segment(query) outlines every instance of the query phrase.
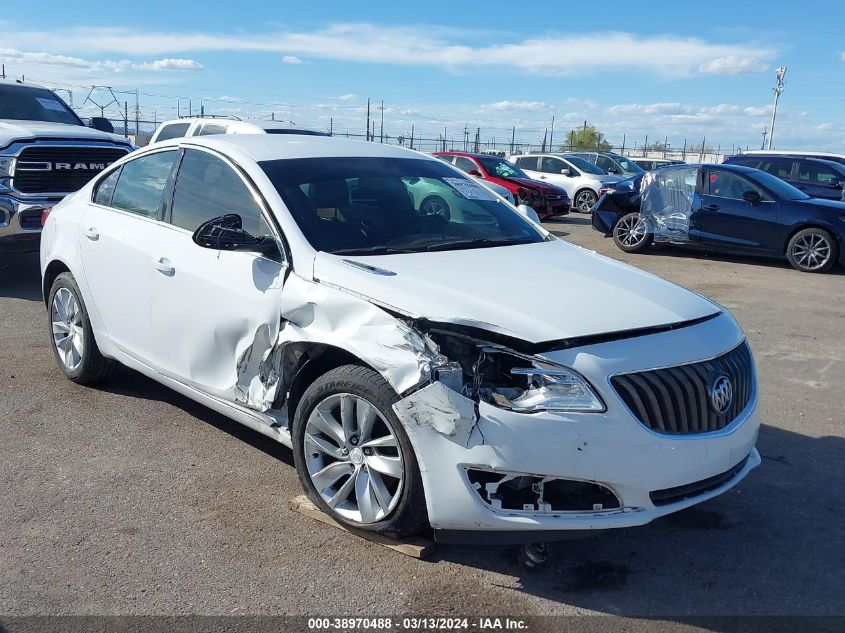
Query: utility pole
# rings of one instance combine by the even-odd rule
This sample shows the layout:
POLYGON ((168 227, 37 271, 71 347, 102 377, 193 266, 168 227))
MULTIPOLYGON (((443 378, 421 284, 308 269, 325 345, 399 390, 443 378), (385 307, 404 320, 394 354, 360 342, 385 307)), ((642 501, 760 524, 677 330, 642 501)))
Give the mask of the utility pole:
POLYGON ((0 78, 5 79, 6 79, 5 66, 5 64, 2 64, 2 70, 0 70, 0 78))
POLYGON ((332 136, 333 136, 333 117, 330 117, 330 124, 329 135, 332 136))
POLYGON ((128 101, 124 101, 124 135, 127 139, 128 137, 128 101))
POLYGON ((764 127, 764 132, 763 130, 762 135, 763 141, 761 146, 761 150, 765 150, 766 148, 767 137, 768 131, 768 127, 764 127))
POLYGON ((480 127, 478 127, 476 133, 474 147, 474 152, 477 153, 480 151, 480 127))
POLYGON ((139 100, 139 92, 137 88, 135 91, 135 131, 136 143, 137 145, 139 134, 140 111, 139 100))
POLYGON ((370 100, 369 97, 367 101, 366 134, 366 140, 369 141, 370 139, 370 100))
POLYGON ((512 129, 512 136, 510 146, 510 154, 513 155, 514 153, 515 132, 515 126, 513 126, 512 129))
POLYGON ((384 141, 384 102, 382 99, 380 108, 381 112, 380 135, 380 142, 383 143, 384 141))
POLYGON ((551 130, 549 140, 549 150, 550 152, 554 151, 553 146, 553 142, 554 126, 555 118, 553 114, 551 124, 551 130))
POLYGON ((414 148, 414 136, 415 128, 413 123, 410 138, 410 149, 413 150, 414 148))
POLYGON ((786 67, 778 67, 776 71, 776 84, 773 90, 775 95, 774 99, 774 103, 768 139, 768 149, 771 150, 774 133, 777 110, 780 95, 784 89, 785 83, 784 79, 786 71, 786 67))

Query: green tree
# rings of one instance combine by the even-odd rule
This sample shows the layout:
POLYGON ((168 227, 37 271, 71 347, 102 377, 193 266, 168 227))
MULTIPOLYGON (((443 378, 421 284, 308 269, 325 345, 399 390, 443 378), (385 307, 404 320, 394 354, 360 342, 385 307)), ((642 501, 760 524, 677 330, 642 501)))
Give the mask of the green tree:
POLYGON ((560 149, 565 150, 571 149, 576 150, 607 151, 611 150, 611 145, 607 141, 602 133, 594 126, 585 124, 585 126, 574 129, 569 132, 566 137, 566 144, 560 149))

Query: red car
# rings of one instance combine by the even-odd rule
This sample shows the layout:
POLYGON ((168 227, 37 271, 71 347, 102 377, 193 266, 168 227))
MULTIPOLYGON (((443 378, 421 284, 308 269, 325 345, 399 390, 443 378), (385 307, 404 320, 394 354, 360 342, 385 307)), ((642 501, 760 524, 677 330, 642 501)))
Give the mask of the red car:
POLYGON ((505 159, 490 155, 450 151, 448 152, 435 152, 433 155, 473 176, 483 178, 508 189, 513 195, 517 204, 526 204, 532 208, 542 220, 558 215, 564 215, 569 213, 571 202, 565 190, 559 187, 530 178, 520 169, 505 159))

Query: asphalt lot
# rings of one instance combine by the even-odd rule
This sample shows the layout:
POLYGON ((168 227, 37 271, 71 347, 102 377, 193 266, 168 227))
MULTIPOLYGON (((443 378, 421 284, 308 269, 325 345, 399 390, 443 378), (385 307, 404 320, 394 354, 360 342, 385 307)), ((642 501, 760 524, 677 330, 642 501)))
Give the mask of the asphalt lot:
MULTIPOLYGON (((587 218, 577 214, 546 226, 570 241, 648 270, 711 297, 732 310, 746 331, 757 360, 764 421, 759 443, 764 463, 733 491, 692 509, 636 529, 608 532, 588 539, 555 544, 548 568, 528 574, 518 566, 514 547, 440 546, 428 562, 408 558, 287 510, 287 501, 301 492, 289 450, 127 369, 97 389, 76 386, 62 378, 49 351, 36 256, 6 256, 0 259, 0 481, 0 615, 47 614, 228 614, 373 615, 379 614, 524 615, 593 613, 671 618, 692 615, 783 614, 845 614, 845 336, 845 271, 823 276, 801 274, 780 263, 693 254, 667 248, 644 255, 627 255, 589 228, 587 218)), ((566 293, 566 278, 548 279, 550 291, 566 293)))

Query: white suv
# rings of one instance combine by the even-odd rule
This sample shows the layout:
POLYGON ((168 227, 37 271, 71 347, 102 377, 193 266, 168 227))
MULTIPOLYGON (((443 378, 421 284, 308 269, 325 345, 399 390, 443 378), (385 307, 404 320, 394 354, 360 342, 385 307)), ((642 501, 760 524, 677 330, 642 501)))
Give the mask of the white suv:
POLYGON ((601 190, 622 180, 619 176, 611 175, 588 161, 574 156, 558 154, 529 154, 511 156, 510 161, 514 163, 532 178, 546 181, 565 189, 572 202, 572 209, 588 214, 600 195, 601 190))
POLYGON ((150 144, 157 142, 176 138, 223 134, 290 134, 316 136, 330 136, 327 132, 296 126, 287 122, 268 120, 242 120, 235 117, 189 117, 165 121, 159 125, 150 140, 150 144))
POLYGON ((104 379, 117 361, 292 448, 298 477, 311 500, 338 521, 356 528, 395 534, 412 533, 432 526, 439 541, 549 540, 564 531, 636 526, 724 493, 761 462, 755 444, 760 424, 753 358, 741 329, 726 309, 657 277, 559 240, 472 178, 440 160, 399 147, 341 139, 229 135, 164 141, 131 154, 54 208, 44 227, 41 256, 48 336, 57 365, 67 378, 82 384, 104 379), (421 210, 424 189, 451 202, 450 217, 421 210))

